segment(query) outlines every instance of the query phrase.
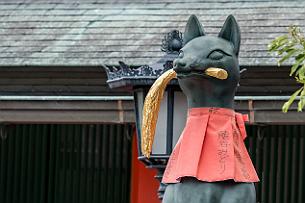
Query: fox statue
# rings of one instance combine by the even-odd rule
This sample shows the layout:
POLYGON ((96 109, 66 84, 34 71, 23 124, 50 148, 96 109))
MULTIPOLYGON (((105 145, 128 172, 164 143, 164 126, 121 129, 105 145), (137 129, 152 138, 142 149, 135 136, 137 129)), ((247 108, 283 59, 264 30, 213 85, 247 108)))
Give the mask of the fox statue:
POLYGON ((246 116, 238 113, 233 110, 234 97, 240 77, 238 58, 240 43, 240 29, 233 15, 228 16, 218 36, 206 36, 203 27, 195 15, 191 15, 186 26, 183 41, 184 45, 181 49, 178 57, 173 63, 180 87, 187 98, 188 108, 188 115, 186 125, 171 155, 162 180, 167 186, 164 196, 163 203, 256 203, 255 187, 253 183, 259 180, 244 144, 246 136, 245 126, 246 116), (220 68, 225 70, 228 74, 227 79, 221 80, 207 75, 203 72, 210 67, 220 68))

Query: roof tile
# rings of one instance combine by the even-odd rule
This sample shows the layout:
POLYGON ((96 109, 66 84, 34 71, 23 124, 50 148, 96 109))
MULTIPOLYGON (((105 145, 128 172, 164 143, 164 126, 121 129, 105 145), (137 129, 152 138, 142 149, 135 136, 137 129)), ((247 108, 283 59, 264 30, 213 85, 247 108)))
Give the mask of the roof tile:
POLYGON ((301 1, 227 0, 208 1, 196 0, 168 0, 162 1, 154 0, 120 0, 113 2, 105 0, 4 0, 0 0, 0 66, 13 65, 19 66, 26 65, 69 65, 82 66, 106 64, 111 65, 117 65, 119 60, 131 65, 141 65, 154 62, 164 54, 160 50, 161 41, 164 35, 173 29, 183 30, 189 15, 196 14, 203 24, 207 33, 213 35, 218 33, 227 15, 234 14, 241 28, 242 36, 240 59, 240 64, 256 66, 277 65, 273 55, 267 53, 267 45, 274 37, 287 33, 287 27, 291 25, 299 25, 305 32, 305 2, 301 1))

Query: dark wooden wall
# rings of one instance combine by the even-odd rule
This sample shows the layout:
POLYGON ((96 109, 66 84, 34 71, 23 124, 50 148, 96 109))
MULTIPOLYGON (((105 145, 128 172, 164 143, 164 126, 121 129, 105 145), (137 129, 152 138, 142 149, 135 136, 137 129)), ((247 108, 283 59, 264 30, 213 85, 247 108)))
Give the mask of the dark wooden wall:
POLYGON ((130 192, 131 150, 132 144, 131 140, 132 132, 132 125, 112 124, 93 124, 89 125, 81 124, 64 125, 58 124, 32 124, 20 125, 12 124, 1 129, 4 132, 0 138, 0 202, 3 203, 77 203, 128 203, 130 192))
POLYGON ((93 96, 110 95, 128 95, 128 93, 118 90, 110 90, 106 83, 107 77, 105 71, 100 67, 0 67, 0 95, 89 95, 93 96))
MULTIPOLYGON (((109 89, 106 83, 107 77, 105 71, 100 67, 0 67, 0 95, 85 95, 92 96, 115 95, 129 95, 131 94, 123 90, 113 90, 109 89)), ((289 68, 265 67, 247 67, 247 72, 242 73, 237 95, 289 95, 297 89, 297 85, 292 77, 289 77, 289 68)))
POLYGON ((299 85, 296 83, 294 78, 289 76, 290 70, 288 67, 244 67, 248 70, 241 74, 240 87, 239 85, 237 95, 242 95, 246 96, 251 95, 261 95, 265 96, 280 95, 290 95, 298 89, 299 85))

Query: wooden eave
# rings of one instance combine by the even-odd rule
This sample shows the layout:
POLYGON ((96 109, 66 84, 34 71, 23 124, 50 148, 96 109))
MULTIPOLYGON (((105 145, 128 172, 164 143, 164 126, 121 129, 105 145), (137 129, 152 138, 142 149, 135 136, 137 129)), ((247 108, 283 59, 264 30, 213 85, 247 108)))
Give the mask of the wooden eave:
MULTIPOLYGON (((0 122, 3 123, 131 123, 135 122, 134 113, 134 104, 130 93, 119 89, 113 90, 108 88, 106 81, 106 74, 102 68, 97 66, 79 67, 41 67, 0 67, 0 122)), ((295 112, 296 106, 293 106, 292 111, 286 114, 281 112, 281 107, 287 98, 287 96, 292 94, 299 86, 295 83, 294 78, 289 78, 289 68, 265 67, 244 67, 248 70, 241 75, 240 87, 238 87, 236 103, 236 109, 241 112, 249 114, 251 123, 256 124, 304 124, 305 120, 304 113, 295 112), (273 99, 266 100, 270 95, 273 99)))

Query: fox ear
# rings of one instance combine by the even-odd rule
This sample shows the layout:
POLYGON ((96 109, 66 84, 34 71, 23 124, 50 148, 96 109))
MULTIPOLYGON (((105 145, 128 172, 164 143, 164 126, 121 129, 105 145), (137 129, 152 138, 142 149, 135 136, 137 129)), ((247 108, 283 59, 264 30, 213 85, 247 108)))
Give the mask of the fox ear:
POLYGON ((188 20, 185 30, 183 40, 184 45, 188 43, 191 40, 197 37, 203 36, 205 35, 203 27, 196 16, 195 15, 191 15, 188 20))
POLYGON ((240 45, 240 38, 241 38, 240 34, 240 30, 238 25, 233 15, 229 15, 226 20, 218 36, 229 41, 233 44, 235 54, 238 56, 240 45))

